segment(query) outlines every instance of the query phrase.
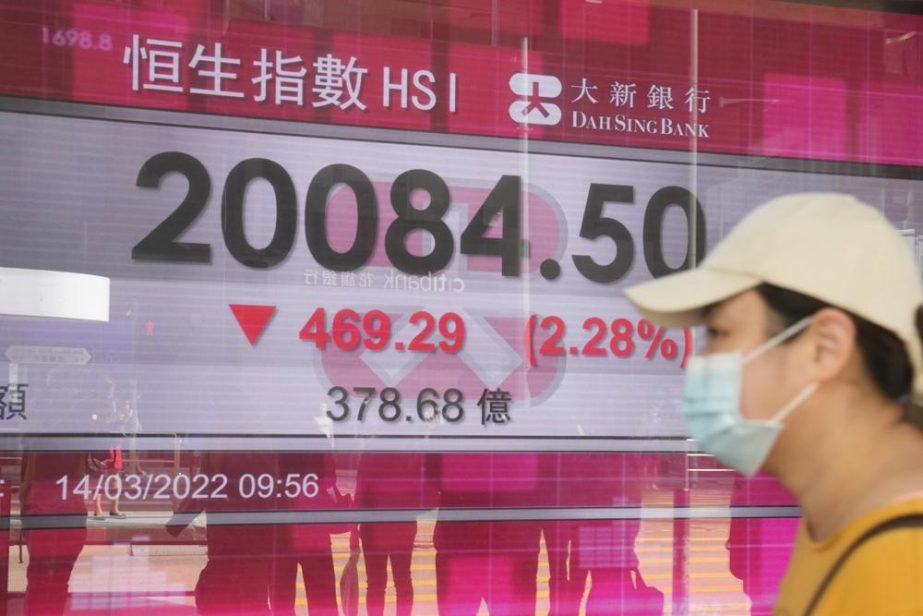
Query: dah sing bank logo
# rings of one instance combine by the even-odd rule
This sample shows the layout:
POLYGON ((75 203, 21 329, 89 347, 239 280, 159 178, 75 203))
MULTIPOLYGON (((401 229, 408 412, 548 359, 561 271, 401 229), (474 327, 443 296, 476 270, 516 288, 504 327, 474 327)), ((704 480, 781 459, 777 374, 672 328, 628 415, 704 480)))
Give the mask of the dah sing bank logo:
POLYGON ((664 136, 674 138, 691 138, 710 139, 710 124, 703 121, 707 119, 712 96, 709 90, 698 86, 679 87, 674 84, 642 83, 627 80, 601 81, 596 82, 584 77, 578 84, 568 85, 567 91, 575 96, 561 97, 565 89, 560 79, 551 75, 516 73, 509 78, 510 91, 518 97, 508 108, 509 117, 519 124, 552 126, 560 124, 564 113, 560 104, 569 104, 568 115, 569 128, 592 131, 664 136))
POLYGON ((560 122, 562 115, 561 108, 548 100, 557 98, 562 92, 562 84, 556 77, 547 75, 538 75, 523 73, 516 73, 510 78, 509 83, 510 88, 513 93, 524 98, 515 101, 511 104, 508 111, 511 119, 518 123, 544 125, 556 125, 560 122))

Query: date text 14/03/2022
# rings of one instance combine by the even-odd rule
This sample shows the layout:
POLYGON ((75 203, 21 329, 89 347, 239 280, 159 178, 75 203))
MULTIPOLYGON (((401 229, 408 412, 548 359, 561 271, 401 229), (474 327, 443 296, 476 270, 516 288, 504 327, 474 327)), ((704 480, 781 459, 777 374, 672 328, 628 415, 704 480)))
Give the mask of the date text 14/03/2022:
POLYGON ((113 501, 123 499, 130 501, 163 500, 169 501, 198 500, 217 500, 284 499, 315 498, 320 492, 320 479, 316 473, 289 473, 282 478, 268 473, 257 474, 245 473, 234 481, 225 474, 156 474, 102 474, 98 476, 86 475, 76 477, 62 476, 55 483, 60 487, 62 500, 68 499, 71 495, 80 496, 87 500, 102 496, 113 501))

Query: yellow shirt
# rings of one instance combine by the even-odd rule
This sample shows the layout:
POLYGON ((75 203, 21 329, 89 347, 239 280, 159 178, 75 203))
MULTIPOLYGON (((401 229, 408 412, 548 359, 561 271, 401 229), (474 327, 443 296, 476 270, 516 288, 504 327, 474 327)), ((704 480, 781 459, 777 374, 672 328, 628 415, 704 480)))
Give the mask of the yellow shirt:
MULTIPOLYGON (((812 616, 923 616, 923 528, 903 527, 886 531, 873 537, 861 545, 843 564, 824 592, 812 616)), ((913 513, 923 513, 923 497, 914 497, 878 509, 859 518, 830 538, 819 543, 810 540, 803 520, 798 532, 790 564, 782 584, 774 612, 774 616, 802 616, 819 585, 839 557, 867 530, 889 519, 913 513)))

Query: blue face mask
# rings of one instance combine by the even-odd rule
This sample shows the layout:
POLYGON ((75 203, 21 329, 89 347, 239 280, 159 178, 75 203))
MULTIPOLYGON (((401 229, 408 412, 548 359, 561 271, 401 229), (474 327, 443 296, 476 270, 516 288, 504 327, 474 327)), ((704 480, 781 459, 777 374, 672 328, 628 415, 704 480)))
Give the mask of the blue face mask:
POLYGON ((779 410, 772 418, 764 420, 747 419, 740 413, 740 400, 744 365, 798 333, 809 325, 811 317, 806 317, 781 332, 746 355, 739 352, 721 353, 692 357, 686 368, 683 406, 684 416, 692 437, 698 442, 701 450, 714 456, 726 465, 748 476, 752 476, 761 468, 779 435, 785 418, 817 389, 817 383, 808 385, 779 410))

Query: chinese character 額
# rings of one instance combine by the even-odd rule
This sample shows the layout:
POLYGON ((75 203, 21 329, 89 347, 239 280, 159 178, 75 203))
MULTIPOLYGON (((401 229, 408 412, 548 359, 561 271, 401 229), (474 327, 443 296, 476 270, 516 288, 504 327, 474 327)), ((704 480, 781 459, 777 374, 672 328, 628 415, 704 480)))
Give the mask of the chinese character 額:
POLYGON ((356 274, 352 272, 344 272, 340 274, 340 286, 347 287, 356 287, 356 274))
POLYGON ((597 86, 592 86, 588 84, 588 79, 583 77, 580 85, 575 85, 570 87, 580 89, 578 96, 570 102, 577 102, 586 97, 591 102, 595 104, 597 101, 590 92, 590 90, 596 90, 597 86))
POLYGON ((611 84, 610 103, 617 107, 623 107, 634 108, 636 89, 636 83, 622 83, 617 81, 611 84))
POLYGON ((697 107, 698 113, 705 113, 707 109, 707 103, 710 98, 708 90, 698 90, 692 86, 685 94, 685 101, 691 114, 697 107))
POLYGON ((26 384, 12 384, 0 387, 0 419, 11 419, 17 416, 22 419, 26 419, 26 384))
POLYGON ((142 46, 140 35, 134 34, 132 38, 132 44, 124 48, 123 63, 130 65, 132 73, 132 91, 138 91, 142 89, 175 92, 182 92, 184 88, 180 84, 180 51, 183 47, 181 42, 152 39, 147 39, 142 46), (146 75, 141 66, 146 63, 146 75))
POLYGON ((319 97, 312 105, 316 108, 334 105, 344 110, 352 106, 356 106, 361 110, 366 110, 366 105, 359 100, 363 77, 368 73, 368 69, 356 67, 357 59, 351 56, 345 65, 342 60, 329 53, 325 56, 318 57, 313 65, 316 69, 313 92, 319 97), (348 96, 345 101, 340 101, 344 93, 344 85, 348 96))
POLYGON ((493 390, 484 389, 478 403, 479 408, 481 408, 482 418, 482 426, 489 423, 504 424, 511 422, 510 413, 510 403, 512 400, 511 393, 499 389, 493 390))
POLYGON ((304 95, 304 78, 308 70, 303 66, 296 71, 295 67, 285 68, 292 65, 300 65, 302 59, 300 55, 287 58, 283 56, 281 51, 276 50, 274 62, 269 59, 268 50, 264 48, 261 52, 260 60, 255 60, 253 64, 260 69, 260 74, 252 79, 253 84, 259 84, 260 88, 259 94, 253 98, 257 102, 264 102, 267 98, 267 85, 270 80, 275 80, 275 93, 274 100, 277 105, 285 101, 303 105, 304 95))
POLYGON ((237 73, 229 70, 223 70, 224 65, 240 66, 241 59, 222 57, 222 44, 215 42, 214 47, 214 55, 205 55, 205 45, 198 44, 192 59, 189 64, 191 68, 196 69, 200 77, 209 78, 212 83, 212 88, 208 89, 202 88, 190 88, 190 93, 237 98, 244 98, 243 92, 237 92, 223 89, 222 80, 237 80, 237 73), (212 64, 212 70, 207 70, 203 68, 197 68, 201 64, 212 64))
POLYGON ((322 286, 337 286, 337 276, 335 272, 324 270, 322 273, 322 286))
POLYGON ((656 108, 662 110, 674 108, 672 104, 672 88, 667 86, 652 85, 648 93, 648 108, 656 108))

